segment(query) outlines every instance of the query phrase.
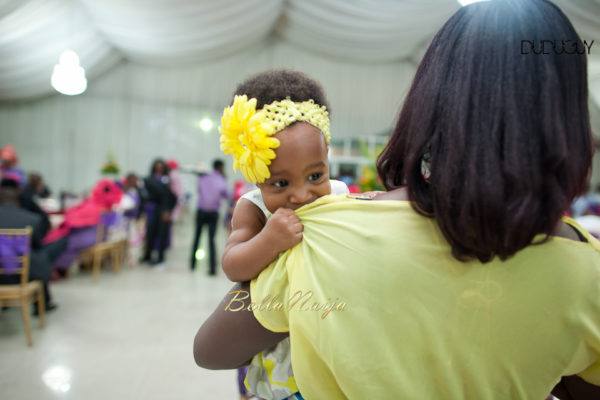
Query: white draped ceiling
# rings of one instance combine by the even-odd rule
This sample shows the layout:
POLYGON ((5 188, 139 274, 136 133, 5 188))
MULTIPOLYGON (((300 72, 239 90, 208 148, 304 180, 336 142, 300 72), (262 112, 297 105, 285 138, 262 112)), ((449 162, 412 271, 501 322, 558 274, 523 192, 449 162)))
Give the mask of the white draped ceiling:
POLYGON ((271 37, 277 37, 323 57, 343 60, 347 62, 377 64, 407 59, 419 52, 430 37, 459 5, 453 0, 398 1, 392 0, 286 0, 0 0, 0 98, 7 100, 30 98, 52 93, 48 77, 62 50, 69 47, 77 52, 92 81, 122 59, 153 66, 169 67, 194 66, 233 56, 240 51, 271 37))
MULTIPOLYGON (((456 0, 0 0, 0 144, 14 143, 24 165, 47 172, 61 188, 86 188, 97 176, 97 171, 108 151, 114 152, 123 168, 144 172, 151 158, 157 155, 176 157, 184 163, 192 163, 218 155, 218 146, 214 136, 201 136, 196 122, 205 115, 215 119, 229 101, 236 84, 252 73, 269 68, 288 67, 304 71, 323 82, 332 107, 332 131, 334 135, 352 137, 379 133, 389 129, 414 73, 415 68, 429 41, 449 16, 460 7, 456 0), (71 99, 57 94, 50 85, 50 74, 64 49, 73 49, 78 53, 88 79, 88 92, 71 99), (58 143, 64 148, 47 151, 58 143), (91 167, 79 167, 82 161, 91 167)), ((584 39, 596 41, 590 56, 590 89, 595 102, 600 105, 600 0, 557 0, 584 39)), ((594 105, 591 113, 596 115, 598 106, 594 105)), ((600 125, 600 119, 594 118, 596 128, 600 125)))

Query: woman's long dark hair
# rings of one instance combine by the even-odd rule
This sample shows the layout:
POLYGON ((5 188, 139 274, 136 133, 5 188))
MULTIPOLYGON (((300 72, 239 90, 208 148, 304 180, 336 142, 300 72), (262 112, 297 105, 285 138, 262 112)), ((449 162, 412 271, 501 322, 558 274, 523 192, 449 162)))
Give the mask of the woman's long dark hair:
POLYGON ((592 142, 587 99, 586 54, 557 54, 563 40, 577 41, 582 51, 581 41, 568 19, 555 5, 543 0, 495 0, 470 5, 457 11, 435 36, 419 67, 391 138, 377 162, 378 172, 387 189, 406 186, 414 208, 422 214, 434 217, 452 248, 453 254, 459 261, 475 257, 484 263, 496 256, 505 259, 531 243, 536 234, 553 234, 561 217, 572 201, 583 189, 589 172, 592 155, 592 142), (550 54, 533 54, 525 40, 532 41, 538 51, 543 39, 557 44, 550 54))

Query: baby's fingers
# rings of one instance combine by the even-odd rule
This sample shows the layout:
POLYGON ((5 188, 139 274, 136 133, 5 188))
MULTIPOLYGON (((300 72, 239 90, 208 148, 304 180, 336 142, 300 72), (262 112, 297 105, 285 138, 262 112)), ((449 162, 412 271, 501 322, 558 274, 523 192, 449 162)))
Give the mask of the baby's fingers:
POLYGON ((293 233, 294 232, 302 232, 304 228, 302 224, 299 219, 295 219, 297 220, 291 220, 291 221, 288 226, 289 226, 293 233))

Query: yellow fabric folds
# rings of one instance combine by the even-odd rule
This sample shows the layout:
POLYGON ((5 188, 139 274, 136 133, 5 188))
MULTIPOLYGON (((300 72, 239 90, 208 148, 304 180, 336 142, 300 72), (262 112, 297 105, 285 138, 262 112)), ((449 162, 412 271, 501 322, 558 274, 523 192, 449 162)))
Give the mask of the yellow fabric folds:
POLYGON ((304 240, 267 268, 251 285, 254 314, 262 325, 273 331, 290 331, 293 369, 300 392, 306 399, 383 398, 416 399, 540 399, 546 396, 561 376, 578 373, 585 379, 600 385, 600 258, 598 241, 588 235, 589 244, 556 237, 544 244, 531 246, 504 262, 497 260, 484 264, 477 262, 461 263, 452 258, 450 249, 434 220, 416 214, 407 202, 354 200, 341 196, 326 196, 296 211, 304 225, 304 240))

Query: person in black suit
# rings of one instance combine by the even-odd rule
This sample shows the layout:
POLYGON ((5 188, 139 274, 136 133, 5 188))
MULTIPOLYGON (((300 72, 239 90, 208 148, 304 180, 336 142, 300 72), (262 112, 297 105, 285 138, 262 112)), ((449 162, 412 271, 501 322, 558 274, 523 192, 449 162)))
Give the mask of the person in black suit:
MULTIPOLYGON (((55 309, 57 305, 52 302, 48 284, 52 276, 52 263, 66 248, 67 243, 66 237, 47 245, 42 245, 42 240, 47 230, 45 224, 40 216, 21 207, 19 202, 20 190, 16 181, 9 179, 3 179, 0 184, 0 229, 21 229, 31 225, 32 229, 31 246, 29 277, 30 280, 39 280, 43 282, 47 311, 55 309)), ((10 284, 18 282, 18 278, 14 276, 0 276, 0 283, 10 284)))
POLYGON ((147 215, 146 226, 146 237, 144 254, 140 262, 154 265, 158 265, 164 263, 164 254, 167 244, 171 219, 171 212, 176 205, 177 199, 169 186, 168 169, 167 164, 159 159, 154 161, 151 170, 151 174, 143 180, 144 201, 154 203, 155 207, 151 214, 147 215), (152 259, 152 253, 157 243, 157 259, 152 259))

